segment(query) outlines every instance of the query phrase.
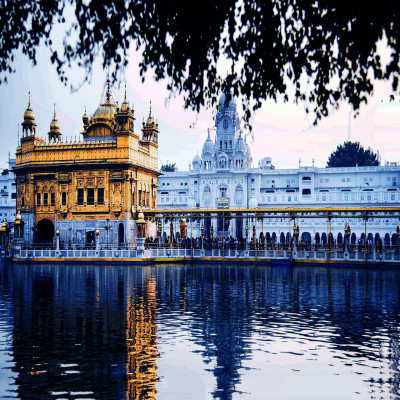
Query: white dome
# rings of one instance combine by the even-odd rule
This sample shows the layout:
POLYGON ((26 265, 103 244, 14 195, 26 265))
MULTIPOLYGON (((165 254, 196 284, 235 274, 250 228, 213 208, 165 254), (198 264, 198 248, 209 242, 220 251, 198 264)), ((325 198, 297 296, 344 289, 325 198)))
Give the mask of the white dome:
POLYGON ((208 136, 203 146, 203 153, 213 153, 214 147, 214 145, 209 135, 208 136))
POLYGON ((219 102, 219 106, 222 107, 229 107, 231 106, 236 107, 236 103, 234 97, 229 93, 223 93, 220 98, 219 102), (231 97, 230 98, 228 104, 224 104, 226 103, 227 96, 231 97))
POLYGON ((197 154, 193 159, 193 165, 196 163, 200 165, 201 163, 201 159, 199 155, 197 154))
POLYGON ((236 142, 236 151, 242 151, 244 154, 246 151, 246 144, 244 140, 240 133, 240 135, 236 142))

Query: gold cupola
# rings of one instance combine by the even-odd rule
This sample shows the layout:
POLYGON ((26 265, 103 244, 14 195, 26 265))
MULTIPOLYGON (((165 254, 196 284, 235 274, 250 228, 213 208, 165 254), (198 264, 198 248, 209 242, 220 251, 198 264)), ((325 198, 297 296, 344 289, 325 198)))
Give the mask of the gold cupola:
POLYGON ((85 130, 88 124, 89 119, 87 114, 86 111, 86 105, 85 108, 84 115, 82 116, 83 126, 84 124, 84 128, 85 130))
POLYGON ((50 130, 48 134, 49 136, 49 140, 53 140, 54 141, 59 140, 61 139, 61 135, 60 128, 56 116, 55 103, 54 105, 54 115, 52 120, 50 124, 50 130))
POLYGON ((111 87, 110 80, 108 77, 107 79, 106 96, 105 100, 97 109, 90 119, 86 125, 85 123, 85 119, 83 119, 84 125, 84 130, 83 134, 85 138, 98 137, 109 137, 113 136, 113 132, 115 129, 115 115, 117 111, 117 105, 111 101, 111 87))
POLYGON ((29 91, 28 105, 25 111, 24 116, 24 120, 22 124, 23 137, 31 136, 36 134, 36 127, 35 118, 31 107, 30 100, 30 93, 29 91))
POLYGON ((124 100, 121 106, 121 111, 125 111, 123 112, 129 111, 129 103, 127 99, 126 90, 126 84, 125 87, 124 100))
POLYGON ((158 124, 154 119, 153 114, 152 116, 151 100, 150 103, 150 108, 148 117, 146 122, 143 121, 142 126, 143 124, 142 131, 143 137, 143 141, 146 141, 151 142, 157 145, 158 145, 158 124))

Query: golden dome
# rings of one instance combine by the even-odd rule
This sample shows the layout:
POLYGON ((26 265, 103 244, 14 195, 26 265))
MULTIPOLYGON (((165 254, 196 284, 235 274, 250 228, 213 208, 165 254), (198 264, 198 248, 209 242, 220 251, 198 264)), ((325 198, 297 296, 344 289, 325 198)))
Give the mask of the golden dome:
POLYGON ((150 108, 148 117, 146 123, 143 120, 143 127, 152 128, 155 126, 157 126, 157 123, 155 123, 154 118, 152 114, 151 104, 151 100, 150 103, 150 108))
POLYGON ((86 111, 86 105, 85 107, 85 111, 83 116, 82 117, 83 122, 86 126, 87 124, 89 119, 87 114, 86 111))
POLYGON ((124 100, 121 106, 121 111, 129 111, 129 103, 127 99, 126 92, 126 84, 125 86, 125 91, 124 100))
POLYGON ((138 217, 136 223, 139 224, 143 224, 145 223, 144 216, 144 215, 141 209, 140 210, 138 214, 138 217))
POLYGON ((55 132, 59 132, 60 129, 57 118, 56 119, 55 104, 54 107, 54 115, 52 120, 50 124, 50 131, 55 132))
POLYGON ((29 97, 27 109, 25 110, 24 117, 24 121, 27 122, 34 122, 35 118, 32 110, 30 104, 30 91, 29 93, 29 97))
POLYGON ((96 122, 96 121, 100 122, 106 120, 114 120, 114 116, 116 112, 117 107, 115 104, 111 103, 110 79, 108 77, 107 82, 106 97, 106 101, 98 107, 94 114, 93 114, 91 118, 91 122, 96 122))
POLYGON ((113 120, 116 110, 116 105, 109 103, 102 103, 97 109, 91 118, 91 121, 102 120, 113 120))

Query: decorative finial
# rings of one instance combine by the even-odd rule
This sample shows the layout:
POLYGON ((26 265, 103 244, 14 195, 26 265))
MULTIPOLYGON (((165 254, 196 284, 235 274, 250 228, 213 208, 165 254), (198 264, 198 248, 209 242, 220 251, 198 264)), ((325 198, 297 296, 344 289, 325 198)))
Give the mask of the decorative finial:
POLYGON ((149 117, 151 117, 152 109, 152 103, 150 99, 150 104, 149 117))
POLYGON ((56 105, 54 102, 54 118, 56 118, 56 105))
POLYGON ((125 84, 124 97, 125 101, 127 99, 126 86, 126 82, 125 84))
POLYGON ((107 102, 110 102, 111 97, 110 86, 110 80, 108 74, 107 75, 107 85, 106 98, 107 102))
POLYGON ((32 92, 28 91, 28 107, 30 107, 31 93, 32 92))
POLYGON ((86 104, 84 107, 84 114, 86 114, 87 113, 86 108, 86 104))

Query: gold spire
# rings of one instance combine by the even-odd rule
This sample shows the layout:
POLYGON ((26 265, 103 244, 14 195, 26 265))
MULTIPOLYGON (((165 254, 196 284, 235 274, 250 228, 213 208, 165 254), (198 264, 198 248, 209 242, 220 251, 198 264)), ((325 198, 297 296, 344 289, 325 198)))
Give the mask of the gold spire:
POLYGON ((111 98, 111 94, 110 81, 109 77, 107 75, 107 81, 106 98, 106 102, 109 103, 110 103, 111 98))
POLYGON ((34 121, 35 119, 33 112, 31 108, 30 100, 30 90, 28 93, 28 105, 24 114, 24 121, 34 121))
POLYGON ((128 111, 129 109, 129 103, 127 99, 126 88, 126 83, 125 85, 124 100, 121 106, 121 110, 124 111, 128 111))

